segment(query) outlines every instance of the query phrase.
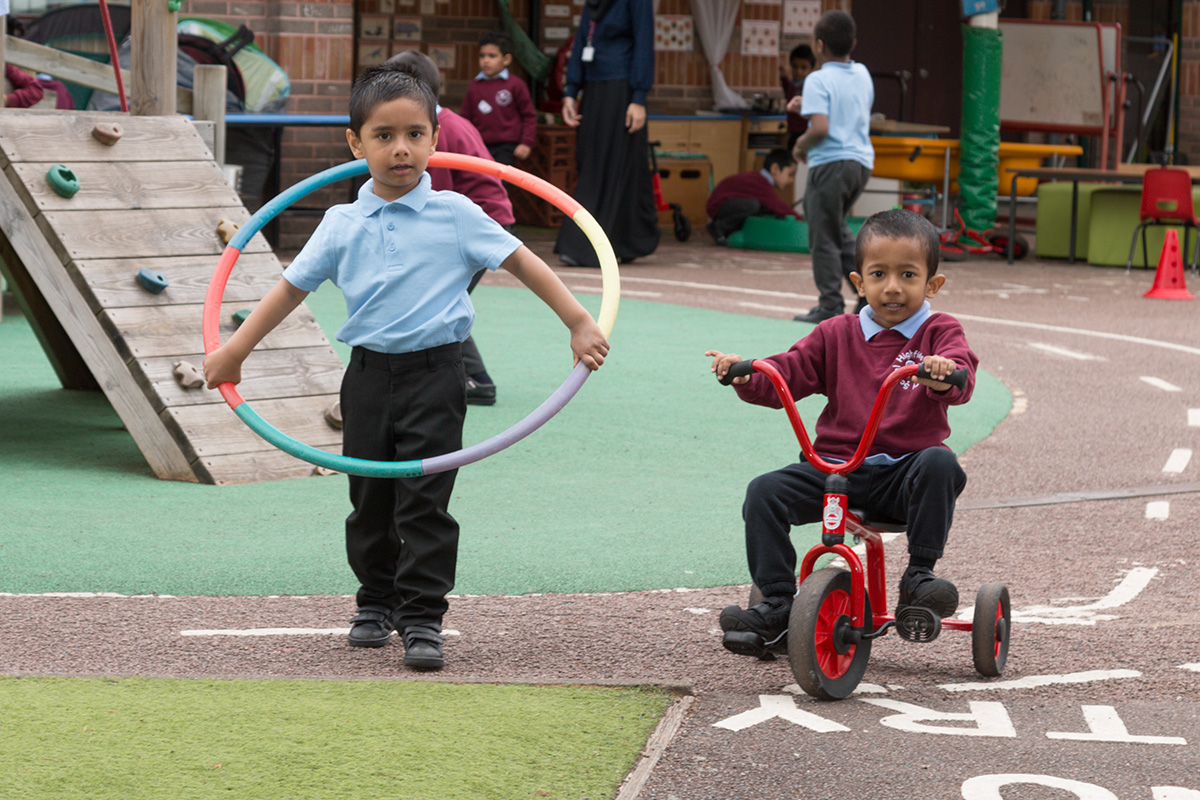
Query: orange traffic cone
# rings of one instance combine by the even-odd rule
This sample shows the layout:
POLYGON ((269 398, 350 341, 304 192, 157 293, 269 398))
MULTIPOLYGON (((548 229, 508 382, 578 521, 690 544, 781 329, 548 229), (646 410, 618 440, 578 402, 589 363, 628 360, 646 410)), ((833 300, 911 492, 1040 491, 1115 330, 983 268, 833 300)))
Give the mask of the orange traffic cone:
POLYGON ((1168 228, 1152 288, 1142 296, 1149 298, 1183 300, 1191 300, 1195 297, 1186 289, 1182 260, 1177 232, 1172 228, 1168 228))

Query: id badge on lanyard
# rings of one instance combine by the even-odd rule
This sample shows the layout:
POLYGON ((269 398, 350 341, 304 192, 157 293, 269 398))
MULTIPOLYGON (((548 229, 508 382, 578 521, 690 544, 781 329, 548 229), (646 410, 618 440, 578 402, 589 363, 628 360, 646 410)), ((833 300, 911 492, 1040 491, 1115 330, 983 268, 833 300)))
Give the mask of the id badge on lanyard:
POLYGON ((594 61, 595 55, 593 44, 592 45, 596 23, 590 20, 588 33, 585 46, 582 49, 581 60, 586 63, 590 63, 594 61))

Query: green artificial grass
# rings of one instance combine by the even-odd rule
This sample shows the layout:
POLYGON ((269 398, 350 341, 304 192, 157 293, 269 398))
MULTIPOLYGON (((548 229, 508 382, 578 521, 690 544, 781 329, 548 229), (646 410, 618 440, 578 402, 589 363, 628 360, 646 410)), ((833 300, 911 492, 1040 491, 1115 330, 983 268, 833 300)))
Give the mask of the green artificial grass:
POLYGON ((400 800, 510 800, 612 798, 674 696, 652 688, 545 687, 386 682, 0 678, 0 797, 13 799, 122 800, 236 798, 314 800, 389 798, 400 800))
MULTIPOLYGON (((795 461, 799 448, 784 412, 744 404, 712 378, 704 351, 714 348, 752 358, 781 352, 809 328, 791 322, 623 298, 608 360, 559 415, 517 445, 459 471, 450 509, 462 525, 456 594, 509 594, 722 586, 748 582, 740 512, 746 484, 755 476, 795 461)), ((8 315, 0 326, 0 464, 0 592, 98 591, 186 595, 349 594, 357 588, 343 553, 343 523, 349 507, 343 475, 221 487, 156 480, 103 394, 62 391, 26 322, 8 315)), ((572 369, 567 333, 555 316, 530 291, 483 285, 472 296, 478 311, 476 339, 500 393, 497 406, 469 408, 464 442, 474 444, 510 427, 546 399, 572 369)), ((959 453, 990 433, 1011 407, 1011 394, 992 376, 980 371, 973 401, 951 409, 952 447, 959 453)), ((331 339, 346 314, 339 291, 327 285, 307 301, 331 339)), ((810 430, 824 401, 812 397, 799 405, 810 430)), ((794 534, 798 550, 818 540, 816 525, 794 534)), ((599 295, 580 296, 594 314, 600 307, 599 295)))

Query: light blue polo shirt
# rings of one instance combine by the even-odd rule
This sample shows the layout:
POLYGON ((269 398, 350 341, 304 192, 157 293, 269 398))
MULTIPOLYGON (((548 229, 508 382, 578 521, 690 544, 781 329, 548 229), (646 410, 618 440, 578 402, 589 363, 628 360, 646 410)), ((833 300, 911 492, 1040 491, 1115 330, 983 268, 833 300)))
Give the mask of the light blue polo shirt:
POLYGON ((315 291, 325 279, 335 283, 344 294, 348 318, 335 335, 339 341, 383 353, 413 352, 465 340, 470 334, 475 313, 466 290, 473 275, 481 269, 496 270, 522 243, 489 218, 472 200, 456 192, 431 190, 428 172, 410 192, 389 204, 373 192, 373 179, 363 184, 354 203, 331 206, 303 249, 283 272, 283 277, 302 291, 315 291))
POLYGON ((829 162, 853 160, 873 169, 874 152, 869 133, 871 109, 874 97, 873 82, 867 69, 861 62, 827 62, 807 76, 803 85, 801 116, 808 117, 814 114, 827 115, 829 122, 829 134, 806 153, 809 169, 829 162))

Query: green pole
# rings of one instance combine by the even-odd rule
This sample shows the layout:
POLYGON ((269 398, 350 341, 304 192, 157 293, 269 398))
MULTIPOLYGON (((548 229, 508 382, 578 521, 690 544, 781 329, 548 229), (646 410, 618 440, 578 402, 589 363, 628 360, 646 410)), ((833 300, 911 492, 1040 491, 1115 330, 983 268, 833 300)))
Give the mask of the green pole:
POLYGON ((972 18, 972 24, 963 25, 963 93, 959 163, 960 209, 966 229, 984 232, 994 226, 997 211, 999 128, 999 104, 1002 64, 1002 35, 998 28, 998 17, 993 13, 972 18))

